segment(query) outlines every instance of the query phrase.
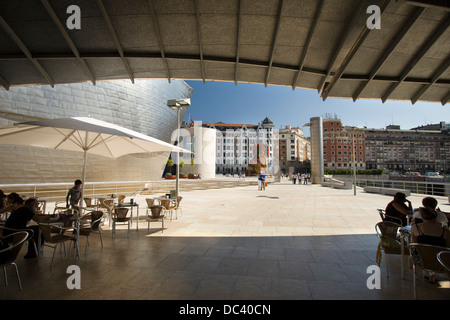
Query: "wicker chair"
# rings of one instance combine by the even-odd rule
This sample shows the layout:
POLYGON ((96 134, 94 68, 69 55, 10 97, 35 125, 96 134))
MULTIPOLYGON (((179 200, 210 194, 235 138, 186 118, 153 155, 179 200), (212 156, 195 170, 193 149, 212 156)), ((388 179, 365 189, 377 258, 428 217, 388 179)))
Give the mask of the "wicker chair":
POLYGON ((7 266, 13 266, 15 269, 19 287, 20 291, 22 291, 22 286, 18 268, 15 262, 20 251, 29 234, 25 231, 20 231, 15 233, 14 233, 4 237, 2 239, 6 243, 11 242, 8 247, 0 250, 0 266, 3 267, 5 280, 5 285, 8 286, 7 274, 6 269, 7 266), (12 241, 9 240, 12 239, 12 241))
POLYGON ((91 222, 89 226, 90 227, 81 227, 79 231, 79 235, 82 236, 86 236, 87 238, 86 243, 85 252, 87 252, 87 248, 89 244, 89 241, 91 233, 98 232, 100 236, 101 243, 101 247, 103 248, 103 244, 102 235, 100 224, 102 219, 104 215, 104 211, 94 211, 87 214, 90 216, 91 222))
POLYGON ((117 207, 112 210, 112 236, 116 235, 115 234, 116 224, 120 223, 129 225, 128 226, 127 238, 129 236, 130 228, 130 223, 131 217, 127 217, 129 210, 130 209, 121 207, 117 207))
POLYGON ((58 210, 58 212, 65 211, 69 208, 66 205, 66 201, 56 201, 55 204, 53 214, 55 214, 58 210))
POLYGON ((118 203, 123 203, 123 202, 126 197, 125 195, 118 195, 117 199, 118 201, 118 203))
MULTIPOLYGON (((50 268, 52 269, 55 254, 58 244, 63 244, 65 252, 65 248, 64 243, 67 241, 71 241, 76 242, 77 238, 75 234, 70 235, 64 234, 64 230, 73 230, 73 228, 69 228, 55 225, 51 225, 47 223, 40 223, 39 226, 45 241, 43 246, 46 246, 54 248, 52 258, 51 264, 50 268), (60 232, 56 234, 52 234, 55 228, 60 229, 60 232), (50 244, 54 244, 54 246, 48 245, 50 244)), ((77 256, 79 255, 78 248, 76 245, 77 252, 77 256)))
POLYGON ((148 229, 148 233, 150 233, 150 222, 156 222, 160 221, 162 222, 162 226, 161 230, 163 234, 164 226, 164 214, 160 214, 163 210, 163 206, 159 205, 155 205, 150 207, 151 213, 150 215, 147 215, 148 229))
POLYGON ((96 205, 93 200, 95 199, 93 199, 88 197, 84 197, 83 199, 85 203, 87 209, 88 208, 95 208, 97 207, 97 203, 96 205))
POLYGON ((382 220, 382 221, 393 222, 402 225, 402 221, 401 219, 386 215, 385 210, 381 209, 377 209, 382 220))
POLYGON ((413 289, 414 299, 417 299, 416 280, 416 269, 419 268, 423 269, 425 271, 439 273, 445 273, 446 270, 437 258, 437 255, 443 251, 450 251, 450 248, 441 247, 432 245, 415 243, 411 243, 408 247, 409 247, 410 257, 413 264, 413 289))
POLYGON ((171 204, 171 200, 167 199, 163 199, 159 202, 161 202, 161 206, 163 206, 163 210, 165 213, 169 213, 170 217, 170 221, 172 221, 172 215, 173 211, 176 207, 175 206, 171 204))
POLYGON ((101 199, 103 200, 99 201, 99 208, 100 210, 104 210, 107 215, 108 213, 109 224, 111 227, 112 219, 112 213, 114 209, 114 199, 101 199))
POLYGON ((183 198, 181 197, 183 196, 177 196, 176 199, 175 209, 173 210, 176 210, 176 218, 177 220, 178 210, 180 210, 181 215, 179 216, 182 216, 182 206, 181 208, 180 204, 183 198))
POLYGON ((152 198, 147 198, 145 199, 147 204, 146 214, 147 216, 149 211, 151 207, 151 206, 155 205, 155 200, 152 198))
POLYGON ((391 222, 385 221, 387 222, 380 222, 376 224, 375 229, 380 240, 379 247, 383 251, 385 255, 386 277, 389 278, 388 265, 388 255, 390 254, 401 255, 401 243, 398 239, 398 231, 402 226, 398 224, 391 222))

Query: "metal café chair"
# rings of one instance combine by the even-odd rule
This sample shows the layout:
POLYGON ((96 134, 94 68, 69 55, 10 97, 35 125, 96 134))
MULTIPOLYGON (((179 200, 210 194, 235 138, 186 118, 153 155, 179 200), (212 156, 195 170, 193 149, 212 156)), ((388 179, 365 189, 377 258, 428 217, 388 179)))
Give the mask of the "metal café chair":
POLYGON ((128 216, 129 209, 127 208, 121 207, 117 207, 112 210, 112 234, 113 238, 116 232, 116 224, 120 223, 129 225, 128 226, 127 238, 129 236, 130 228, 130 223, 131 217, 128 216))
POLYGON ((25 231, 18 231, 20 232, 13 233, 9 235, 2 238, 2 242, 5 244, 5 248, 0 249, 0 267, 3 267, 5 280, 5 285, 8 286, 7 274, 6 269, 7 266, 13 266, 15 270, 17 278, 20 291, 22 291, 22 286, 18 268, 15 262, 20 251, 29 234, 25 231))
POLYGON ((439 262, 443 267, 449 277, 450 277, 450 252, 448 251, 442 251, 437 254, 437 258, 439 262))
POLYGON ((438 254, 444 251, 450 252, 450 248, 436 246, 425 244, 416 243, 412 243, 408 246, 409 248, 410 256, 413 266, 413 293, 414 299, 417 299, 416 276, 416 272, 418 268, 429 272, 440 273, 444 273, 447 271, 437 258, 438 254))
POLYGON ((104 215, 104 211, 93 211, 85 215, 91 219, 89 220, 91 220, 89 225, 80 227, 79 234, 81 236, 85 236, 87 237, 86 241, 85 254, 87 251, 87 247, 88 249, 90 236, 93 233, 99 233, 100 236, 101 246, 103 249, 102 231, 100 225, 102 219, 104 215))
POLYGON ((161 230, 163 234, 164 228, 164 214, 161 214, 162 210, 163 210, 163 206, 159 205, 155 205, 150 207, 151 212, 152 213, 147 215, 148 229, 148 233, 150 233, 150 222, 155 222, 160 221, 162 222, 162 226, 161 230))
MULTIPOLYGON (((44 238, 44 243, 42 247, 47 246, 53 248, 53 253, 50 268, 52 269, 55 254, 58 244, 63 244, 64 250, 65 250, 64 242, 68 241, 72 241, 76 244, 78 239, 76 234, 68 235, 63 232, 66 230, 73 230, 73 228, 69 228, 65 227, 43 222, 39 224, 40 229, 44 238), (53 233, 55 228, 60 230, 60 232, 55 234, 53 233), (49 245, 54 243, 54 246, 49 245)), ((76 245, 77 255, 79 257, 78 245, 76 245)))
POLYGON ((389 221, 402 225, 402 220, 398 218, 387 215, 384 209, 377 209, 382 220, 383 221, 389 221))
MULTIPOLYGON (((403 227, 398 224, 391 222, 385 221, 387 222, 380 222, 375 225, 375 229, 378 236, 380 240, 379 247, 384 253, 385 261, 386 273, 386 277, 389 278, 388 261, 388 254, 402 255, 402 247, 401 243, 398 239, 398 235, 399 229, 403 227)), ((380 258, 381 261, 381 255, 380 258)))

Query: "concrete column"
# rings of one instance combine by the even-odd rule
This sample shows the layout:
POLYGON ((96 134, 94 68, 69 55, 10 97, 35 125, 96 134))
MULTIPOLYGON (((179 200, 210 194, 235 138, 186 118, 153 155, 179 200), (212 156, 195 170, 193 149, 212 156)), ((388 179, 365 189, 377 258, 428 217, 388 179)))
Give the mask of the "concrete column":
POLYGON ((190 158, 191 155, 184 159, 185 164, 181 171, 182 173, 187 174, 191 173, 200 174, 202 179, 211 179, 215 178, 216 166, 216 155, 217 151, 216 142, 217 138, 216 133, 216 129, 204 128, 194 125, 194 127, 185 130, 189 131, 191 142, 194 147, 192 151, 194 152, 194 166, 191 165, 190 158))
POLYGON ((324 171, 323 166, 323 124, 322 117, 314 117, 310 119, 311 146, 311 182, 314 184, 320 184, 323 180, 324 171))

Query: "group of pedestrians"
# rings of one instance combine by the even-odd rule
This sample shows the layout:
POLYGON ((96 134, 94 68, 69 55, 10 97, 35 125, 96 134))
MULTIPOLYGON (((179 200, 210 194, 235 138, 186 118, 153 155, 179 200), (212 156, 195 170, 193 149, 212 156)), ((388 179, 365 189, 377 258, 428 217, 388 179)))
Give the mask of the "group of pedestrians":
POLYGON ((307 184, 310 179, 310 174, 308 173, 293 173, 292 178, 293 184, 297 184, 296 183, 298 179, 298 184, 302 184, 303 181, 303 184, 307 184))
MULTIPOLYGON (((292 178, 293 184, 296 184, 298 179, 298 184, 304 184, 304 185, 308 184, 308 179, 310 182, 311 177, 310 173, 302 173, 298 172, 300 173, 293 173, 292 178)), ((264 190, 267 185, 267 176, 265 173, 261 172, 258 176, 258 190, 264 190)), ((285 173, 281 173, 281 179, 285 178, 285 173)))

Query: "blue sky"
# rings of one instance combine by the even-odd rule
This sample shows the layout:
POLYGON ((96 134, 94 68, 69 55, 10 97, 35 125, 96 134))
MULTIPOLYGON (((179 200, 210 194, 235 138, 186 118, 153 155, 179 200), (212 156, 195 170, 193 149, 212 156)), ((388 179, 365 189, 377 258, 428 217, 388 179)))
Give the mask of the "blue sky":
MULTIPOLYGON (((215 122, 259 124, 267 115, 274 123, 276 128, 287 125, 302 127, 312 117, 320 116, 324 117, 329 114, 335 115, 342 120, 344 125, 358 125, 370 128, 383 128, 387 125, 394 124, 400 125, 402 129, 409 129, 416 126, 443 121, 450 122, 450 111, 449 104, 443 106, 439 103, 424 103, 418 102, 414 105, 407 101, 389 101, 383 104, 380 100, 359 100, 355 103, 350 99, 329 98, 324 102, 316 90, 299 89, 293 90, 289 87, 266 86, 258 84, 237 83, 219 82, 186 81, 194 90, 190 106, 185 116, 185 120, 189 119, 204 122, 215 122)), ((305 129, 305 135, 309 136, 309 130, 305 129)))

